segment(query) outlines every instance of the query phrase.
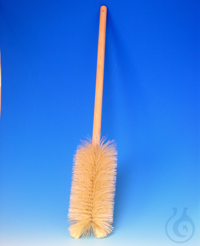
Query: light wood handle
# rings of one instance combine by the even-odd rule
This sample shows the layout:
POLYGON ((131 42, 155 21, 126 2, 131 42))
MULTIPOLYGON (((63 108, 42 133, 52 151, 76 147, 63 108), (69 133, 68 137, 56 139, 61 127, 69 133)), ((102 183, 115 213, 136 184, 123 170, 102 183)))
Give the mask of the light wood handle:
POLYGON ((100 11, 99 29, 98 46, 97 62, 96 79, 95 99, 94 110, 93 131, 92 140, 92 144, 96 145, 100 144, 101 130, 101 122, 102 108, 103 88, 104 68, 105 45, 106 29, 107 8, 106 6, 101 6, 100 11))

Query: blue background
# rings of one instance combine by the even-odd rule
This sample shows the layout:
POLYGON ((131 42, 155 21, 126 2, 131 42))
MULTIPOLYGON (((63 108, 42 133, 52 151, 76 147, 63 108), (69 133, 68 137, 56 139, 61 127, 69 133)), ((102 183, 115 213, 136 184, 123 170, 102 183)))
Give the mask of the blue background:
POLYGON ((200 2, 196 0, 143 0, 69 1, 50 1, 0 0, 0 40, 2 71, 2 104, 0 145, 0 242, 2 246, 16 246, 99 245, 105 245, 166 246, 177 245, 166 236, 165 226, 168 219, 172 216, 174 206, 178 211, 175 220, 170 222, 171 231, 174 222, 180 218, 184 207, 188 207, 187 213, 195 223, 195 233, 191 240, 183 245, 198 246, 200 241, 200 82, 200 2), (67 219, 71 182, 73 156, 81 139, 86 140, 92 133, 94 95, 95 88, 99 11, 101 4, 106 4, 108 8, 106 41, 104 87, 102 126, 102 136, 116 140, 118 152, 118 162, 113 234, 104 239, 85 238, 77 240, 69 236, 67 219))

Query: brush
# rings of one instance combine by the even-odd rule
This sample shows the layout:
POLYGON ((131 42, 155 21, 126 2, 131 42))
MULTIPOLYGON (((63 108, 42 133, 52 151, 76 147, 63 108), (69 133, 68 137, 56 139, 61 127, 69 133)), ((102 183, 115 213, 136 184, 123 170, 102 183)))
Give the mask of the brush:
POLYGON ((82 144, 78 147, 74 157, 73 172, 68 216, 70 224, 69 229, 71 237, 78 238, 85 236, 93 235, 97 238, 101 238, 105 237, 111 233, 113 229, 112 225, 113 221, 114 202, 116 178, 117 154, 114 142, 112 141, 105 141, 105 138, 101 138, 101 124, 102 106, 103 88, 104 66, 105 44, 106 28, 107 6, 101 6, 100 11, 99 31, 97 60, 96 81, 93 129, 92 141, 82 141, 82 144))

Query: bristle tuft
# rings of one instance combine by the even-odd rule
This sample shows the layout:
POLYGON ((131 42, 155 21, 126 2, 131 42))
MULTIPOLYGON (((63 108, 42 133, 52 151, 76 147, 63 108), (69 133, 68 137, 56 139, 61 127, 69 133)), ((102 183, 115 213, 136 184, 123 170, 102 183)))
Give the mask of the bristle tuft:
POLYGON ((78 238, 82 236, 93 235, 98 238, 106 237, 113 229, 112 225, 113 221, 114 199, 115 191, 117 158, 116 157, 117 153, 113 142, 107 141, 109 142, 102 141, 100 145, 94 146, 89 142, 86 141, 78 147, 74 160, 72 183, 70 200, 69 213, 68 215, 70 223, 69 231, 71 236, 75 238, 78 238))

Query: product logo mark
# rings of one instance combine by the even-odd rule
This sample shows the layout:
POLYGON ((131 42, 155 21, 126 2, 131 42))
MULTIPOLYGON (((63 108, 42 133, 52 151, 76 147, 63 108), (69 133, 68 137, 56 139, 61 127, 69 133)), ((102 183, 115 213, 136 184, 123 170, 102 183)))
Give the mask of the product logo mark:
POLYGON ((176 221, 177 208, 173 208, 174 213, 173 214, 168 220, 166 223, 165 230, 166 234, 170 240, 176 243, 184 243, 188 241, 193 237, 195 230, 195 225, 193 221, 187 214, 187 209, 189 208, 184 208, 181 217, 177 220, 176 221))

